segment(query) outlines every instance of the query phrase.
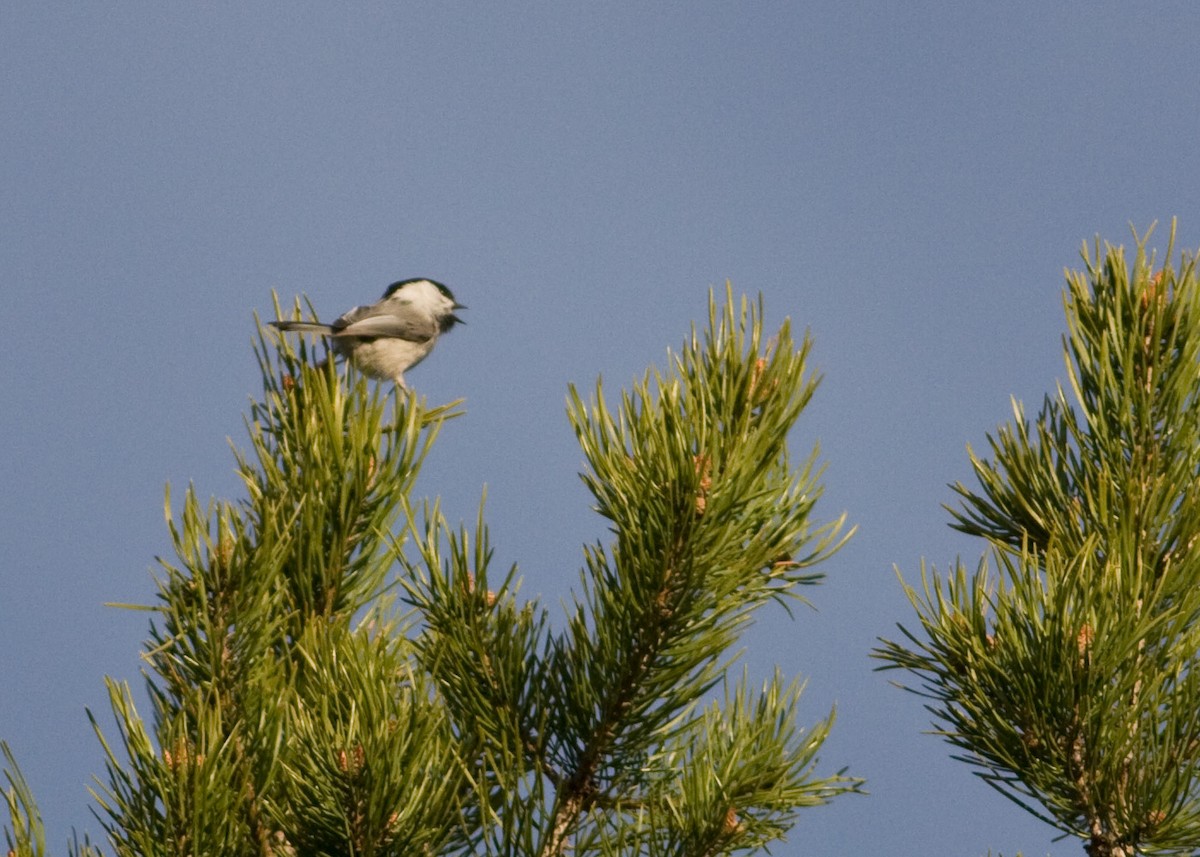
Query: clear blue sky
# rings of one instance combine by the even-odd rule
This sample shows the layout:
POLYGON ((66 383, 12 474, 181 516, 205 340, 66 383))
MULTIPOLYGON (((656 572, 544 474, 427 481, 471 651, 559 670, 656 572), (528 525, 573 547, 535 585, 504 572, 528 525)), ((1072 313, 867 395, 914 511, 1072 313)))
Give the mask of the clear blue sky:
POLYGON ((1195 3, 719 3, 89 4, 20 0, 0 9, 0 295, 7 341, 0 428, 0 736, 13 746, 39 798, 58 854, 72 826, 97 833, 85 787, 102 762, 83 707, 108 717, 103 675, 136 681, 147 616, 101 605, 151 601, 153 556, 170 551, 162 516, 163 484, 237 497, 228 439, 243 442, 242 413, 258 382, 250 346, 253 311, 269 311, 269 291, 309 295, 323 316, 375 298, 392 279, 426 274, 450 284, 470 311, 410 382, 434 402, 465 396, 470 416, 447 427, 421 482, 453 519, 472 519, 485 483, 498 561, 522 566, 525 592, 557 605, 577 582, 581 544, 604 535, 576 475, 582 461, 563 412, 566 383, 623 385, 681 341, 714 284, 765 295, 769 317, 811 329, 824 382, 793 440, 798 455, 819 438, 828 467, 822 519, 847 511, 861 532, 826 568, 828 583, 809 593, 818 611, 766 612, 747 640, 750 669, 808 675, 807 720, 838 706, 839 718, 821 765, 867 777, 871 794, 807 812, 777 855, 893 855, 1082 854, 949 760, 917 698, 890 687, 867 656, 877 637, 912 619, 892 568, 916 575, 922 556, 943 567, 959 553, 973 565, 981 547, 947 529, 948 482, 970 478, 964 449, 1008 417, 1010 393, 1034 405, 1061 375, 1062 273, 1094 234, 1130 246, 1130 229, 1158 220, 1157 247, 1177 215, 1182 246, 1199 247, 1200 94, 1194 66, 1200 23, 1195 3))

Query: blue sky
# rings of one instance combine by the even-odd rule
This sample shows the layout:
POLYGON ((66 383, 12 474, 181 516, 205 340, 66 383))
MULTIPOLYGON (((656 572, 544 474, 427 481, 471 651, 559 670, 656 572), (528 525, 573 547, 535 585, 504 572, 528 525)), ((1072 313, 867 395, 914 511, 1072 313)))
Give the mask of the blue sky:
POLYGON ((7 323, 0 466, 0 736, 11 744, 38 796, 58 854, 72 826, 97 833, 85 787, 102 760, 83 708, 108 716, 102 676, 137 681, 147 616, 102 604, 151 601, 153 557, 169 552, 161 492, 194 483, 201 496, 238 496, 227 438, 243 443, 242 414, 257 386, 251 314, 270 310, 270 290, 307 295, 326 317, 376 297, 395 278, 425 275, 447 282, 471 309, 409 382, 435 403, 465 396, 469 415, 446 428, 420 482, 453 519, 473 519, 484 485, 498 562, 521 564, 525 593, 557 605, 578 581, 582 544, 604 536, 577 476, 582 460, 563 412, 566 384, 625 386, 703 317, 710 285, 764 294, 770 324, 787 317, 812 332, 822 385, 792 440, 798 456, 819 439, 827 467, 820 519, 847 512, 860 534, 824 568, 829 580, 809 593, 817 611, 766 610, 745 642, 751 671, 806 675, 808 721, 839 708, 820 768, 865 776, 871 793, 807 812, 777 855, 1082 853, 977 781, 935 736, 917 698, 892 688, 867 656, 876 639, 913 618, 893 572, 978 558, 981 547, 947 528, 948 483, 970 479, 965 449, 1010 416, 1010 394, 1035 405, 1061 375, 1062 275, 1094 235, 1131 247, 1130 228, 1160 223, 1152 245, 1161 247, 1175 215, 1182 247, 1200 247, 1197 191, 1200 96, 1193 70, 1200 20, 1192 3, 731 3, 79 4, 17 0, 0 13, 0 310, 7 323))

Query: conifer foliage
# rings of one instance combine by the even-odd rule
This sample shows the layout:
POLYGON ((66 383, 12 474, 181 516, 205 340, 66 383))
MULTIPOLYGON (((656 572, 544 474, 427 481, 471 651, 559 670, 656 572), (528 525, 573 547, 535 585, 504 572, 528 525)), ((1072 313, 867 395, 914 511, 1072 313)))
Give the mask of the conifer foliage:
MULTIPOLYGON (((760 684, 728 677, 735 645, 755 610, 820 579, 814 567, 849 537, 842 517, 818 526, 811 515, 821 491, 816 451, 793 468, 785 438, 815 391, 807 337, 797 346, 786 323, 769 343, 762 338, 762 302, 735 301, 729 290, 723 303, 711 296, 707 330, 692 334, 664 372, 651 372, 611 404, 598 383, 587 401, 572 387, 567 410, 587 463, 583 478, 613 539, 586 547, 581 583, 564 628, 555 629, 540 603, 518 600, 516 568, 496 574, 482 509, 474 526, 449 527, 436 502, 416 503, 410 495, 423 461, 457 404, 438 409, 312 360, 303 342, 296 352, 261 329, 256 347, 265 389, 248 414, 249 450, 235 453, 245 500, 202 504, 193 488, 166 511, 176 557, 162 561, 145 658, 150 715, 143 719, 129 686, 108 682, 118 732, 115 741, 96 727, 109 761, 94 791, 104 842, 70 842, 70 853, 82 855, 711 855, 751 851, 783 838, 801 810, 860 787, 842 772, 817 775, 817 755, 834 716, 806 728, 798 722, 799 685, 776 674, 760 684)), ((44 835, 33 796, 5 746, 9 848, 17 855, 45 854, 44 835)))
POLYGON ((1130 857, 1135 854, 1195 854, 1200 835, 1200 538, 1200 287, 1192 257, 1156 269, 1142 239, 1131 268, 1121 247, 1084 247, 1085 271, 1069 273, 1065 301, 1068 330, 1064 340, 1068 385, 1047 397, 1032 424, 1014 401, 1014 420, 989 438, 990 456, 970 456, 979 489, 955 485, 963 504, 953 514, 953 527, 987 541, 989 552, 974 573, 960 564, 947 576, 923 569, 921 588, 906 586, 922 632, 904 630, 905 642, 886 642, 877 652, 890 666, 913 672, 942 733, 981 777, 1019 805, 1082 842, 1090 857, 1130 857))

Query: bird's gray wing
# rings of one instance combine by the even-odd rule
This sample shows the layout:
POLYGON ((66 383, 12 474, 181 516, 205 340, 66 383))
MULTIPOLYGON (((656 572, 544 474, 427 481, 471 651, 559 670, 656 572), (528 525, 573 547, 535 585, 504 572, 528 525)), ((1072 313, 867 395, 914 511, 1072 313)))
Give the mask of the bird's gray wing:
POLYGON ((381 311, 378 305, 356 307, 344 314, 332 324, 334 337, 395 338, 416 342, 425 342, 437 334, 437 327, 434 320, 420 313, 408 310, 404 305, 381 311))

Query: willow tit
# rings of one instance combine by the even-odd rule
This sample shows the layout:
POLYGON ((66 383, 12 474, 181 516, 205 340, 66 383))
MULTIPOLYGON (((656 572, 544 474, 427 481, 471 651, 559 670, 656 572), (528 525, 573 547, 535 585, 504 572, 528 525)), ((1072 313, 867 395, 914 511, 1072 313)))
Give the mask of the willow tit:
POLYGON ((330 337, 334 354, 347 358, 369 377, 393 380, 401 389, 408 390, 402 374, 423 360, 432 350, 440 334, 446 332, 456 323, 464 323, 453 312, 463 308, 446 286, 433 280, 419 278, 400 281, 389 286, 379 302, 369 305, 357 306, 342 315, 331 324, 295 321, 271 321, 278 330, 320 334, 330 337))

